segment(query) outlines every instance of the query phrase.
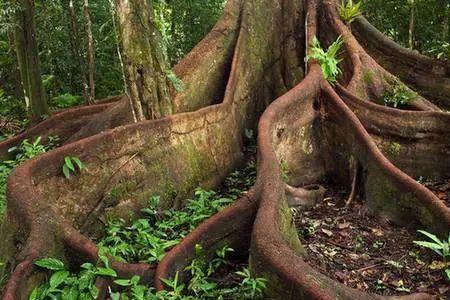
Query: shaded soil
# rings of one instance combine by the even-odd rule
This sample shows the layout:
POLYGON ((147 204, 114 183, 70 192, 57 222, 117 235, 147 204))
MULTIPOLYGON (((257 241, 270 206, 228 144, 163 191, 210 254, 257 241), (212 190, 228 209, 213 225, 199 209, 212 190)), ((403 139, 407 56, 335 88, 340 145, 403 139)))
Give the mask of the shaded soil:
POLYGON ((439 199, 443 200, 445 204, 449 207, 450 207, 450 179, 445 179, 447 180, 439 181, 440 182, 426 181, 422 184, 432 191, 439 199))
POLYGON ((217 283, 221 289, 232 288, 239 285, 242 281, 242 277, 236 274, 236 272, 241 271, 245 268, 248 268, 248 256, 245 256, 233 254, 227 258, 226 264, 219 267, 217 271, 210 277, 211 281, 217 283))
POLYGON ((328 191, 323 201, 314 207, 294 210, 294 218, 299 234, 300 239, 308 253, 307 261, 322 273, 350 287, 383 295, 403 295, 416 292, 424 292, 434 295, 432 299, 450 299, 450 284, 444 277, 443 271, 444 267, 438 256, 428 250, 418 248, 413 244, 413 240, 424 240, 423 236, 417 236, 416 232, 412 229, 397 227, 381 219, 374 216, 360 203, 354 203, 352 207, 345 207, 346 192, 341 191, 328 191))

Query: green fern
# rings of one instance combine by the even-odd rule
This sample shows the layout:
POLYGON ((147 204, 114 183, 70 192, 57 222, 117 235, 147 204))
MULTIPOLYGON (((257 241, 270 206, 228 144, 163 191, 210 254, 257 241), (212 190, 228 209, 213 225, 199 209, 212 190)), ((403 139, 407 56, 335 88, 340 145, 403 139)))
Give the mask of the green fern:
POLYGON ((346 1, 342 0, 340 5, 338 7, 340 16, 347 24, 351 24, 355 19, 361 15, 361 11, 360 9, 362 2, 362 1, 355 3, 351 0, 346 1))
POLYGON ((337 58, 338 54, 341 49, 343 44, 343 40, 340 35, 329 47, 327 51, 323 50, 318 39, 314 37, 312 44, 310 48, 311 54, 307 55, 307 60, 311 59, 315 59, 320 65, 324 76, 330 84, 334 84, 337 82, 337 78, 342 72, 338 65, 341 60, 337 58))

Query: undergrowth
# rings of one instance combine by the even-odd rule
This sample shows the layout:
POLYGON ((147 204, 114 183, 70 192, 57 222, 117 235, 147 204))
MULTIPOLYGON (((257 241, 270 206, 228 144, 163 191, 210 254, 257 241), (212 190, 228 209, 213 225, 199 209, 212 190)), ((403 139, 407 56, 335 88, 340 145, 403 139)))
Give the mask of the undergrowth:
POLYGON ((43 146, 41 137, 38 137, 34 142, 30 142, 26 138, 20 145, 20 146, 9 149, 9 153, 14 153, 15 155, 14 159, 3 161, 0 164, 0 215, 4 214, 6 206, 6 186, 8 178, 10 174, 15 167, 29 159, 33 158, 38 155, 55 148, 58 144, 58 137, 49 137, 47 144, 43 146))
POLYGON ((208 262, 205 253, 200 245, 196 245, 196 258, 183 270, 190 273, 190 280, 186 283, 181 283, 178 271, 173 279, 162 279, 167 289, 156 293, 154 288, 141 284, 140 276, 135 276, 130 279, 117 279, 117 273, 110 267, 105 248, 100 248, 98 264, 84 263, 81 267, 81 272, 77 274, 71 273, 62 261, 50 258, 38 260, 35 264, 39 267, 48 270, 52 273, 48 282, 34 289, 29 298, 31 300, 54 300, 58 299, 73 300, 81 299, 86 300, 96 299, 99 295, 99 289, 94 285, 98 277, 113 279, 116 288, 108 287, 109 296, 111 300, 183 300, 232 299, 262 299, 265 290, 267 280, 263 278, 254 278, 246 267, 234 273, 234 280, 223 280, 220 275, 221 269, 231 264, 226 258, 227 253, 234 251, 227 247, 217 250, 215 258, 208 262))
POLYGON ((61 261, 51 258, 38 261, 37 266, 53 271, 48 281, 35 289, 29 299, 34 300, 61 299, 95 299, 99 292, 94 283, 99 276, 114 279, 115 289, 108 287, 111 300, 150 300, 154 299, 177 300, 210 299, 256 299, 261 298, 266 285, 265 278, 253 278, 248 269, 244 268, 239 271, 229 271, 235 267, 225 256, 234 250, 227 247, 218 250, 214 259, 208 261, 200 245, 196 245, 196 257, 184 271, 190 274, 190 280, 186 284, 180 281, 178 271, 173 279, 163 279, 167 289, 156 293, 154 288, 142 285, 139 276, 128 279, 117 279, 117 273, 109 267, 108 255, 119 261, 131 263, 135 262, 158 263, 166 253, 201 223, 232 203, 253 185, 256 177, 256 170, 254 158, 255 146, 250 144, 245 151, 249 161, 244 168, 232 172, 226 179, 222 188, 217 191, 208 191, 198 187, 192 198, 187 200, 185 207, 179 210, 171 209, 163 210, 159 208, 160 197, 155 196, 150 199, 147 207, 142 210, 143 217, 128 224, 122 219, 110 218, 105 229, 105 236, 98 244, 100 258, 96 265, 87 262, 81 266, 81 272, 74 274, 69 271, 61 261), (227 279, 231 273, 232 280, 222 280, 224 269, 228 270, 227 279))
POLYGON ((144 217, 136 220, 129 226, 123 219, 109 218, 106 228, 106 236, 100 241, 99 246, 108 248, 111 255, 120 261, 153 263, 161 260, 167 251, 177 244, 200 224, 236 200, 253 185, 256 177, 256 168, 254 162, 251 158, 246 166, 231 173, 226 179, 222 188, 218 192, 205 190, 201 188, 196 189, 193 197, 187 200, 185 207, 179 210, 173 209, 159 210, 160 197, 155 196, 150 199, 148 206, 142 210, 144 217))
POLYGON ((109 220, 106 228, 106 236, 100 243, 100 245, 106 247, 111 255, 120 261, 133 262, 141 262, 152 263, 160 261, 168 250, 180 242, 181 239, 194 229, 202 222, 216 213, 234 201, 233 197, 222 197, 218 195, 213 191, 208 191, 198 188, 195 193, 194 197, 188 201, 186 207, 180 210, 170 209, 162 211, 158 209, 160 197, 153 197, 150 201, 148 207, 142 210, 144 217, 135 221, 129 226, 121 219, 113 219, 109 220))
POLYGON ((413 99, 417 97, 417 93, 414 92, 405 87, 404 85, 396 81, 390 88, 385 91, 382 97, 382 101, 385 106, 390 106, 396 108, 408 105, 413 99))

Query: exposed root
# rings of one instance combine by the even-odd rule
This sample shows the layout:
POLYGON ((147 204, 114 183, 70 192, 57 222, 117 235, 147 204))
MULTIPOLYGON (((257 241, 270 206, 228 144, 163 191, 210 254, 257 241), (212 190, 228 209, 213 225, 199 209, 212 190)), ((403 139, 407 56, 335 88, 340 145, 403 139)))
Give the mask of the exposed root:
POLYGON ((355 198, 356 194, 358 178, 358 163, 353 159, 351 159, 351 168, 352 176, 351 191, 347 200, 346 201, 346 205, 347 207, 351 206, 355 198))
POLYGON ((20 285, 23 281, 35 268, 33 263, 37 256, 31 256, 26 259, 17 265, 13 273, 12 273, 8 282, 4 288, 3 293, 3 298, 1 299, 8 300, 15 300, 19 297, 18 292, 20 288, 20 285))
POLYGON ((319 185, 309 185, 302 187, 293 187, 287 184, 286 184, 287 202, 289 207, 306 206, 306 207, 313 206, 323 200, 326 190, 323 186, 319 185))

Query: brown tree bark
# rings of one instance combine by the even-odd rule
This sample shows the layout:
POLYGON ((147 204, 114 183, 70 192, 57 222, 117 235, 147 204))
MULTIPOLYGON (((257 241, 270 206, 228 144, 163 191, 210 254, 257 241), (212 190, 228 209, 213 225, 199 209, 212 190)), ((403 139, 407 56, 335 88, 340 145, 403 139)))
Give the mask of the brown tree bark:
POLYGON ((153 11, 151 1, 144 1, 132 0, 130 1, 120 0, 115 1, 117 19, 120 35, 120 41, 128 94, 131 100, 134 113, 138 121, 159 118, 166 115, 170 115, 173 111, 173 106, 170 91, 170 82, 166 73, 170 70, 166 53, 164 53, 159 33, 153 22, 153 11))
POLYGON ((14 89, 14 96, 18 99, 23 99, 24 97, 24 89, 22 85, 22 83, 19 66, 17 60, 16 48, 14 40, 14 33, 11 29, 7 34, 8 39, 9 51, 10 54, 14 62, 14 68, 12 76, 14 89))
POLYGON ((42 84, 39 56, 36 39, 34 20, 34 0, 17 0, 17 3, 20 8, 16 13, 17 26, 15 26, 14 34, 16 50, 22 83, 24 90, 25 100, 31 122, 38 122, 45 116, 49 114, 49 110, 47 102, 47 97, 42 84))
POLYGON ((73 0, 69 0, 68 3, 65 0, 67 7, 65 7, 70 21, 68 26, 69 30, 68 34, 71 46, 72 55, 75 65, 74 72, 78 74, 73 74, 75 78, 81 78, 82 93, 85 105, 89 105, 90 103, 89 86, 86 77, 86 71, 85 64, 83 60, 80 47, 81 43, 80 35, 79 34, 77 20, 73 0))
POLYGON ((89 89, 89 97, 88 104, 95 104, 95 63, 94 42, 92 30, 92 24, 91 17, 90 13, 89 0, 84 0, 83 11, 86 23, 85 26, 88 44, 87 45, 87 63, 88 67, 89 89))
POLYGON ((416 1, 418 0, 408 0, 408 2, 410 6, 410 15, 409 19, 408 36, 408 45, 410 49, 414 49, 415 42, 414 40, 416 16, 416 1))

